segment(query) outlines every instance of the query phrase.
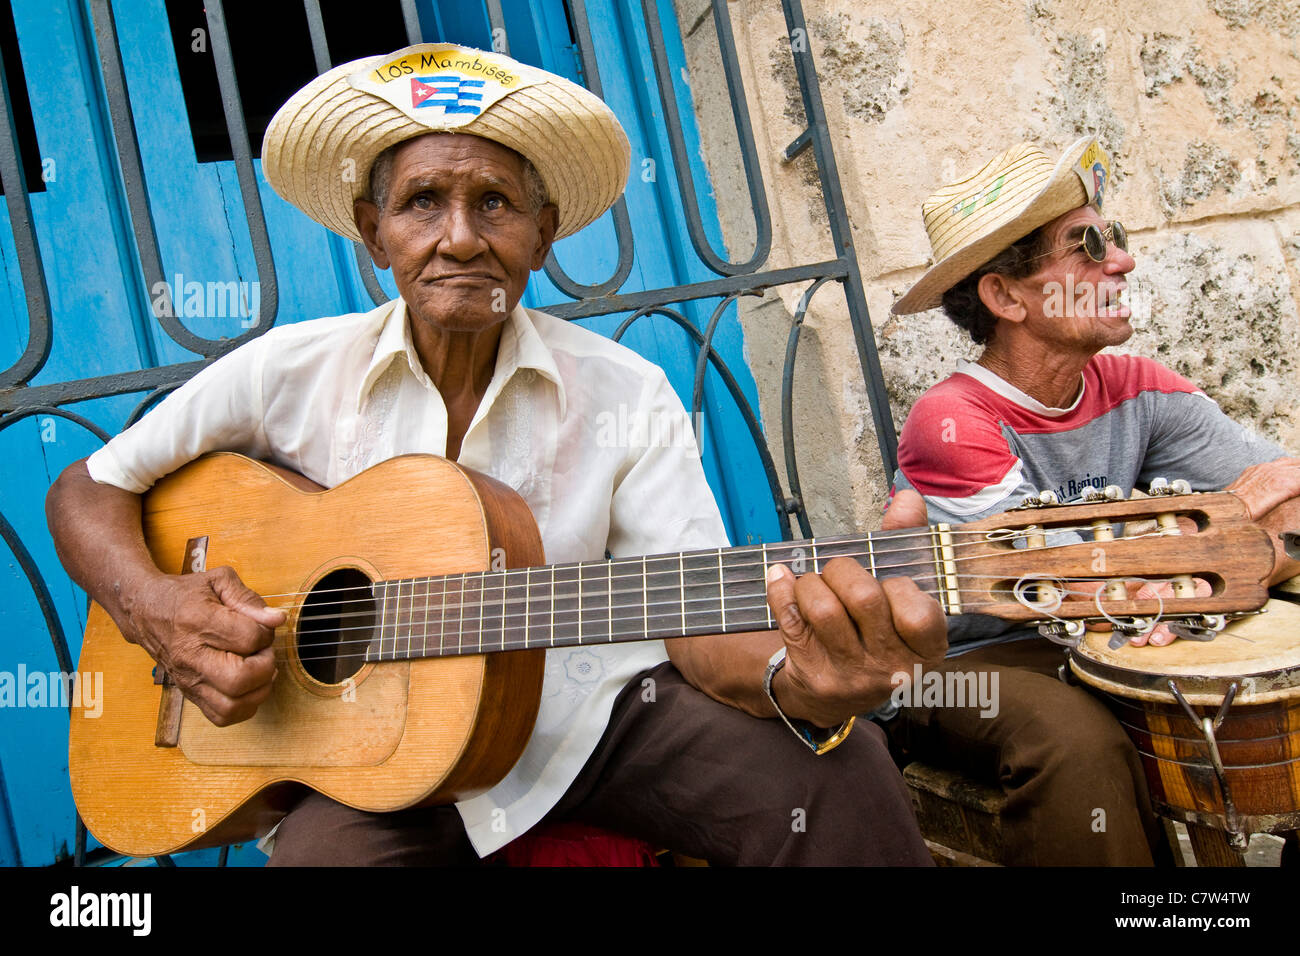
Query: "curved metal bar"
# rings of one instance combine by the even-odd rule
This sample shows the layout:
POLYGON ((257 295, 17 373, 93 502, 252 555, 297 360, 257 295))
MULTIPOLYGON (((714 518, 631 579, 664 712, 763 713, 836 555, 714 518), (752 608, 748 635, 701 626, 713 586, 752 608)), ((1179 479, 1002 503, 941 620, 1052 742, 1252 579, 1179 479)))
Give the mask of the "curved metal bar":
POLYGON ((259 287, 259 314, 253 325, 239 336, 222 342, 218 352, 224 353, 262 334, 273 326, 278 312, 278 283, 246 127, 221 0, 206 0, 205 9, 224 112, 257 271, 259 287))
POLYGON ((559 264, 553 248, 548 254, 543 266, 545 274, 562 293, 574 299, 598 298, 617 291, 625 282, 630 275, 634 260, 634 249, 629 216, 624 198, 620 197, 612 208, 612 213, 619 253, 619 258, 614 271, 610 278, 600 283, 585 285, 577 282, 567 275, 559 264))
POLYGON ((47 362, 51 347, 51 312, 49 294, 41 258, 13 116, 12 105, 2 57, 0 59, 0 116, 4 125, 0 130, 0 178, 5 188, 5 196, 24 290, 28 306, 28 340, 24 352, 11 367, 0 372, 0 389, 26 384, 47 362))
POLYGON ((711 346, 706 349, 704 336, 694 325, 679 312, 662 306, 649 306, 634 313, 622 322, 611 338, 617 343, 632 324, 644 316, 658 314, 669 318, 690 335, 700 349, 706 351, 740 411, 763 466, 776 507, 778 520, 784 540, 792 540, 791 529, 775 465, 767 448, 765 438, 753 410, 735 378, 724 361, 711 346))
MULTIPOLYGON (((52 596, 32 557, 7 519, 0 512, 0 536, 9 547, 28 580, 49 630, 58 665, 62 673, 70 675, 73 671, 70 653, 62 626, 55 611, 52 596)), ((69 709, 71 709, 71 697, 69 697, 69 709)))
POLYGON ((85 865, 87 831, 79 812, 74 809, 75 824, 74 833, 74 852, 73 863, 74 867, 81 867, 85 865))
POLYGON ((793 388, 794 372, 797 349, 802 327, 811 298, 832 277, 822 277, 815 282, 805 292, 799 301, 788 338, 783 370, 781 407, 783 444, 788 483, 792 499, 798 503, 798 511, 801 534, 809 539, 813 536, 803 504, 802 492, 798 474, 793 428, 793 388))
MULTIPOLYGON (((126 196, 138 256, 148 297, 152 302, 154 290, 167 286, 152 212, 148 197, 147 184, 121 57, 111 0, 90 0, 96 46, 99 56, 117 156, 122 171, 121 184, 126 196)), ((197 336, 167 310, 150 309, 149 313, 170 337, 182 347, 205 357, 210 357, 223 351, 226 343, 197 336)), ((152 344, 146 347, 152 357, 152 344)))
POLYGON ((317 75, 327 72, 331 64, 323 18, 321 13, 319 0, 303 0, 303 4, 308 26, 309 35, 313 53, 317 75))
POLYGON ((381 305, 389 301, 389 297, 379 283, 369 254, 363 243, 353 243, 355 256, 364 287, 376 306, 381 305))
POLYGON ((490 44, 493 52, 510 55, 510 51, 503 10, 500 0, 485 0, 485 5, 488 17, 491 34, 490 44), (500 29, 500 36, 495 32, 500 29))
POLYGON ((3 431, 18 421, 39 414, 53 415, 68 420, 85 428, 106 443, 111 440, 111 436, 96 424, 77 414, 51 405, 34 405, 22 407, 7 415, 0 417, 0 431, 3 431))
POLYGON ((422 39, 422 31, 415 0, 401 0, 400 4, 409 46, 420 43, 422 39))
MULTIPOLYGON (((309 31, 315 66, 318 75, 325 73, 331 68, 332 62, 329 51, 319 0, 303 0, 309 31)), ((375 305, 380 305, 388 301, 388 297, 379 284, 374 271, 373 264, 364 245, 359 242, 353 242, 353 252, 364 287, 375 305)), ((409 36, 410 26, 408 22, 407 27, 409 36)))
POLYGON ((759 292, 751 290, 741 290, 725 297, 714 310, 706 327, 703 337, 703 344, 698 354, 692 394, 692 419, 697 420, 701 412, 703 397, 703 391, 709 353, 713 352, 712 341, 722 316, 728 307, 742 295, 761 296, 759 292))
MULTIPOLYGON (((605 296, 617 291, 629 277, 634 262, 634 239, 624 197, 620 197, 613 207, 613 222, 619 255, 614 272, 607 280, 589 286, 576 282, 564 272, 552 250, 544 263, 545 274, 562 293, 576 299, 581 299, 605 296)), ((587 87, 592 93, 603 99, 603 91, 584 0, 570 0, 568 5, 572 16, 583 72, 587 87)))
MULTIPOLYGON (((845 270, 845 296, 871 411, 878 445, 885 474, 892 477, 897 468, 897 439, 892 413, 876 346, 842 189, 820 92, 820 86, 811 52, 806 43, 791 49, 818 170, 824 203, 836 253, 845 270)), ((808 32, 800 0, 781 0, 789 36, 807 36, 808 32)))
POLYGON ((186 380, 185 379, 160 386, 153 391, 134 408, 123 424, 123 430, 132 426, 159 400, 182 385, 186 380))
POLYGON ((771 219, 757 156, 742 79, 739 74, 726 0, 713 0, 713 12, 719 40, 719 53, 727 83, 755 221, 755 245, 751 257, 740 264, 718 257, 705 235, 696 190, 682 131, 681 121, 666 54, 656 0, 642 0, 642 8, 663 112, 664 122, 682 202, 688 235, 697 254, 706 266, 719 275, 734 275, 752 273, 765 262, 770 252, 772 235, 771 219))

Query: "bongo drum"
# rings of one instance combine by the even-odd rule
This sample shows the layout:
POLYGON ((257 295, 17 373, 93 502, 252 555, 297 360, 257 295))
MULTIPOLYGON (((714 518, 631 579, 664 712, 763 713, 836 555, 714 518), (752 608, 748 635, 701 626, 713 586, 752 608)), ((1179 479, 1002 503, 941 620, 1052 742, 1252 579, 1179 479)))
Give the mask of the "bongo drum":
POLYGON ((1210 642, 1180 640, 1166 647, 1109 647, 1110 632, 1088 632, 1071 652, 1070 668, 1079 679, 1099 691, 1140 752, 1155 811, 1186 823, 1223 830, 1231 847, 1244 851, 1249 832, 1281 833, 1300 829, 1300 605, 1270 599, 1264 613, 1232 622, 1210 642))

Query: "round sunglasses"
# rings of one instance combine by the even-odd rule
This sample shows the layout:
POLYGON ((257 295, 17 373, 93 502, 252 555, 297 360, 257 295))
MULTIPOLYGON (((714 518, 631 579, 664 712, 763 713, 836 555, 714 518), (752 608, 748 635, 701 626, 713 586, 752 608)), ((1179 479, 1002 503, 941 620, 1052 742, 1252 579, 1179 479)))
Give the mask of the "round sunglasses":
POLYGON ((1119 221, 1110 221, 1104 229, 1092 223, 1086 227, 1079 241, 1039 255, 1031 257, 1027 262, 1052 255, 1057 252, 1070 251, 1081 246, 1092 260, 1099 263, 1105 261, 1108 242, 1113 242, 1121 251, 1128 251, 1127 231, 1119 221))

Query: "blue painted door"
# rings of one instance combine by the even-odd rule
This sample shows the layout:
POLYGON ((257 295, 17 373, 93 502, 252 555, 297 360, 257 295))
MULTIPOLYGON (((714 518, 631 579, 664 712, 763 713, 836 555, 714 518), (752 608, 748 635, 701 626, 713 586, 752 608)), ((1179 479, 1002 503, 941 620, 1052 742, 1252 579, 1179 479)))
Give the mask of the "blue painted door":
MULTIPOLYGON (((13 0, 13 17, 45 182, 30 198, 51 298, 54 334, 50 359, 31 384, 40 385, 196 360, 164 333, 152 316, 153 297, 142 281, 101 78, 88 0, 13 0)), ((165 276, 174 284, 234 282, 239 290, 255 289, 258 276, 233 162, 200 160, 191 131, 178 58, 206 52, 174 44, 164 0, 119 0, 115 20, 165 276)), ((591 0, 588 13, 605 96, 624 124, 633 145, 633 173, 626 197, 636 237, 634 265, 623 292, 658 288, 713 277, 696 260, 681 228, 682 213, 639 5, 633 0, 591 0)), ((46 865, 71 853, 75 814, 67 783, 67 710, 21 693, 0 714, 0 864, 46 865)), ((85 620, 85 595, 63 575, 45 526, 42 499, 62 468, 99 447, 99 439, 66 420, 36 415, 0 432, 0 510, 12 525, 47 583, 75 661, 85 620)), ((371 308, 350 244, 311 222, 267 188, 258 164, 258 185, 274 255, 281 323, 371 308)), ((711 373, 705 392, 704 462, 735 541, 778 538, 769 492, 733 404, 711 373)), ((0 675, 51 673, 59 669, 32 587, 12 552, 0 542, 0 675)), ((506 0, 503 5, 512 55, 582 82, 568 15, 562 0, 506 0)), ((27 307, 6 211, 0 211, 0 368, 9 367, 27 344, 27 307)), ((664 368, 686 404, 690 403, 696 348, 679 329, 649 318, 632 327, 623 341, 664 368)), ((424 38, 490 47, 493 35, 480 4, 424 0, 418 6, 424 38)), ((601 282, 615 269, 614 230, 609 217, 557 246, 557 260, 579 282, 601 282)), ((183 322, 196 334, 213 339, 239 336, 249 322, 246 308, 185 310, 179 293, 183 322)), ((672 4, 663 2, 660 11, 691 157, 699 155, 672 4)), ((110 434, 120 430, 143 393, 87 401, 73 408, 110 434)), ((714 343, 756 408, 755 387, 744 364, 741 332, 733 316, 725 320, 714 343)), ((525 304, 537 307, 568 300, 540 273, 526 292, 525 304)), ((722 247, 710 194, 700 201, 715 249, 722 247)), ((717 301, 684 307, 685 314, 701 327, 717 301)), ((607 317, 583 323, 609 335, 622 317, 607 317)), ((265 858, 248 847, 231 860, 257 864, 265 858)), ((189 856, 189 862, 211 863, 214 850, 189 856)), ((380 274, 380 285, 395 295, 390 277, 380 274)), ((693 170, 696 183, 708 183, 701 166, 693 170)))

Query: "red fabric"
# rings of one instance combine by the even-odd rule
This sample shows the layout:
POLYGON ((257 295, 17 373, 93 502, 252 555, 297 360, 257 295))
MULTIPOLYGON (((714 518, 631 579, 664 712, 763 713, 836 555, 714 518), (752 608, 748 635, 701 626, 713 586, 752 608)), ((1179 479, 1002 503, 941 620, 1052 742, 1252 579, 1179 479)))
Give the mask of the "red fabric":
POLYGON ((559 823, 544 823, 497 851, 492 858, 509 866, 555 867, 564 866, 605 867, 630 867, 659 866, 652 847, 644 841, 581 824, 559 823))

